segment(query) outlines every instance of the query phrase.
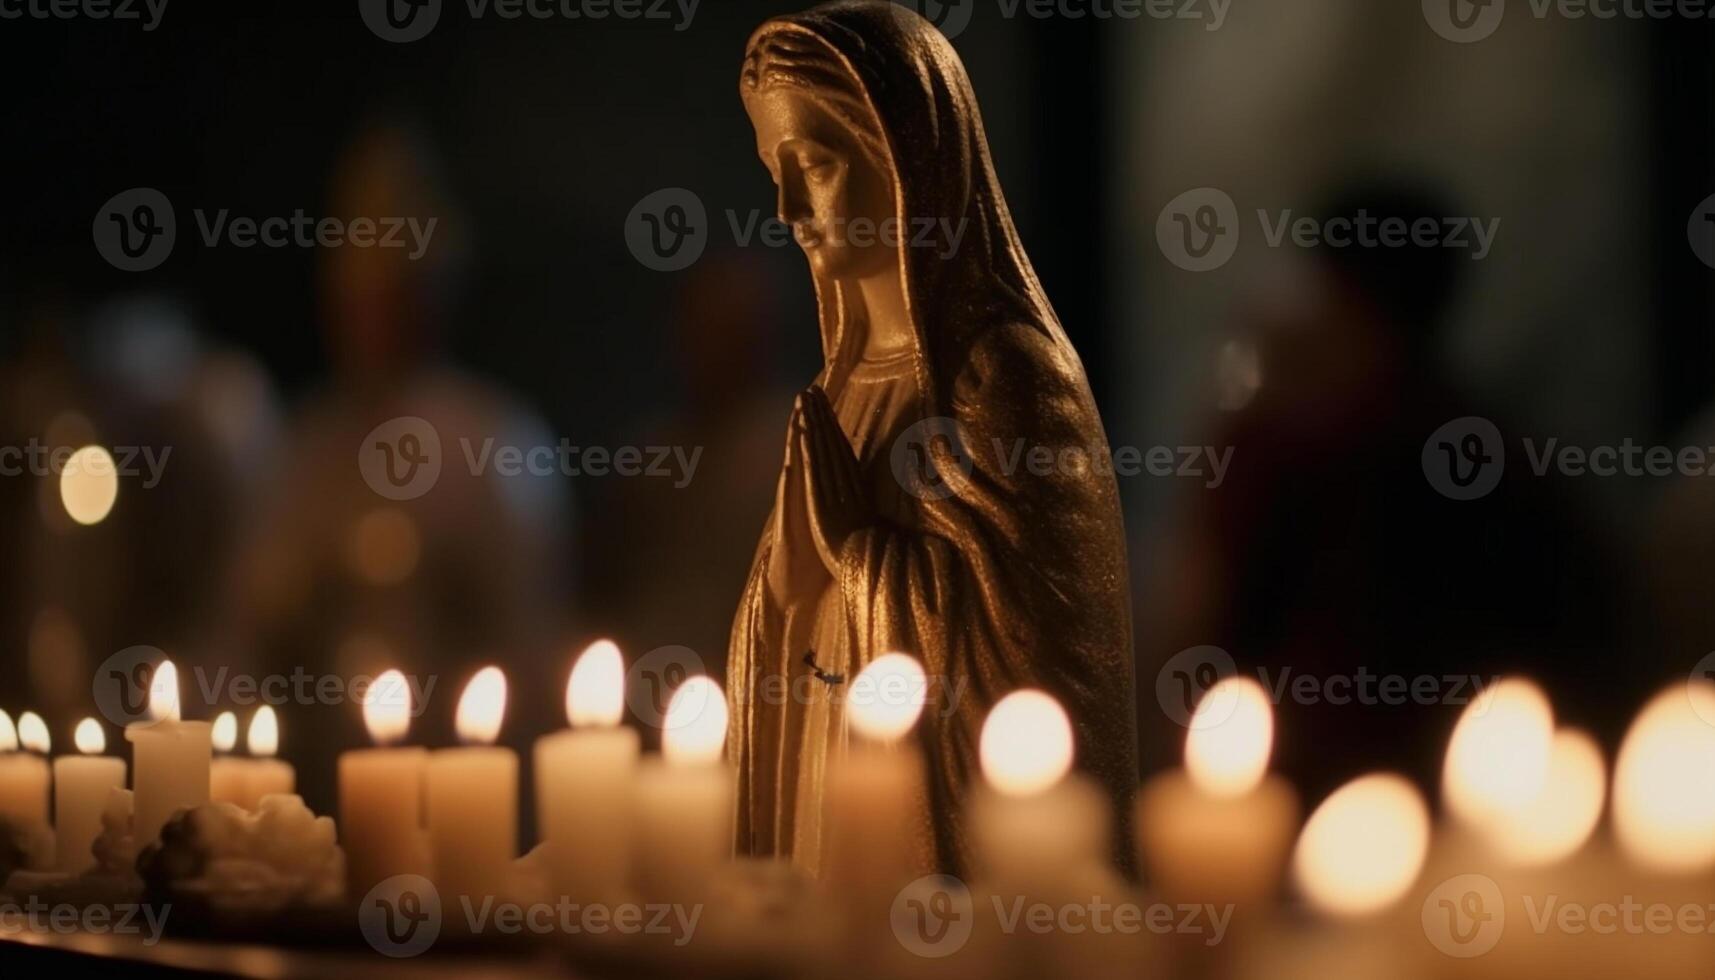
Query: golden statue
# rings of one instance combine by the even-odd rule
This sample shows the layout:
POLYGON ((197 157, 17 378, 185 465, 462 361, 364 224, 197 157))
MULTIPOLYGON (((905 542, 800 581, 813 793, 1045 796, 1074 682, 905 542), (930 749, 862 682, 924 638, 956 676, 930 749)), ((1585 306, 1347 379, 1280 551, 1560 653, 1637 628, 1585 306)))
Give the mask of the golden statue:
POLYGON ((777 492, 733 625, 727 678, 735 703, 731 735, 737 771, 737 850, 744 854, 785 856, 812 874, 822 865, 822 791, 825 766, 845 745, 842 686, 876 656, 895 650, 916 655, 931 678, 930 699, 916 732, 928 767, 914 816, 923 871, 966 868, 962 823, 967 788, 979 779, 977 737, 990 706, 1015 689, 1039 686, 1060 700, 1073 720, 1079 763, 1113 795, 1117 862, 1129 869, 1126 825, 1137 777, 1128 579, 1122 518, 1104 432, 1083 371, 1022 247, 994 172, 979 111, 963 64, 941 32, 912 12, 881 0, 843 0, 765 22, 750 39, 740 85, 762 160, 778 186, 778 212, 807 256, 816 287, 825 367, 792 410, 777 492))

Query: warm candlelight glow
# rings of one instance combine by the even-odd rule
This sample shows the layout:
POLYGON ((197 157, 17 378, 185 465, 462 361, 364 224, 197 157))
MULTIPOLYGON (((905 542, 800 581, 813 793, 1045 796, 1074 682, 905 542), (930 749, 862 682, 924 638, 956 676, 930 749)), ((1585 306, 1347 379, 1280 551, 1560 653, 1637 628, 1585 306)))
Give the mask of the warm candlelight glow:
POLYGON ((397 670, 387 670, 369 688, 363 704, 363 715, 368 732, 376 745, 385 746, 401 743, 408 731, 412 706, 409 687, 403 674, 397 670))
POLYGON ((212 747, 216 752, 229 753, 235 749, 238 737, 238 726, 236 716, 232 711, 222 713, 216 718, 212 728, 211 739, 212 747))
POLYGON ((490 666, 479 671, 468 684, 458 705, 456 717, 456 730, 460 739, 467 744, 491 745, 497 740, 503 722, 507 697, 507 681, 499 668, 490 666))
POLYGON ((1553 712, 1547 698, 1536 684, 1517 677, 1499 681, 1466 708, 1453 732, 1445 760, 1443 775, 1443 790, 1446 807, 1459 818, 1485 830, 1499 820, 1513 819, 1542 794, 1548 774, 1554 736, 1553 712))
POLYGON ((674 764, 706 764, 718 760, 723 752, 728 722, 728 708, 720 685, 706 676, 699 675, 689 678, 675 690, 666 711, 662 739, 662 751, 668 761, 674 764))
POLYGON ((0 709, 0 752, 15 752, 19 748, 16 728, 10 716, 4 711, 0 709))
POLYGON ((1203 792, 1220 797, 1236 797, 1251 793, 1265 776, 1274 734, 1272 711, 1266 691, 1256 680, 1246 677, 1232 677, 1220 681, 1208 690, 1193 716, 1185 747, 1186 768, 1193 783, 1203 792))
POLYGON ((1564 729, 1555 733, 1547 779, 1542 791, 1529 805, 1493 826, 1491 838, 1502 855, 1514 863, 1532 866, 1551 864, 1574 853, 1588 840, 1600 819, 1605 793, 1606 774, 1604 761, 1597 743, 1586 732, 1564 729))
POLYGON ((262 758, 275 756, 278 750, 279 738, 279 727, 276 714, 272 706, 264 705, 258 709, 252 720, 248 733, 247 744, 249 752, 252 756, 262 758))
POLYGON ((118 493, 117 468, 111 455, 103 447, 91 445, 79 449, 69 457, 61 473, 59 489, 62 503, 68 515, 80 525, 98 524, 110 514, 118 493))
POLYGON ((26 751, 47 755, 51 748, 51 740, 48 728, 42 718, 33 712, 24 712, 19 718, 17 726, 17 737, 22 748, 26 751))
POLYGON ((991 709, 982 729, 979 748, 980 763, 987 782, 998 791, 1013 796, 1034 795, 1058 783, 1070 769, 1073 756, 1073 735, 1068 717, 1059 703, 1046 693, 1036 690, 1022 690, 1006 696, 991 709))
POLYGON ((1303 828, 1293 859, 1294 875, 1300 889, 1315 907, 1340 916, 1357 916, 1381 910, 1401 898, 1412 885, 1424 863, 1429 841, 1429 814, 1420 793, 1405 778, 1391 774, 1373 774, 1354 780, 1339 789, 1320 805, 1303 828))
POLYGON ((99 755, 105 752, 106 746, 105 732, 99 722, 92 718, 85 718, 74 731, 74 744, 78 751, 85 755, 99 755))
POLYGON ((155 670, 151 679, 149 703, 149 714, 152 721, 181 721, 181 709, 178 674, 176 666, 169 660, 163 660, 155 670))
POLYGON ((1618 838, 1631 857, 1654 870, 1672 872, 1700 871, 1715 864, 1715 728, 1706 719, 1715 718, 1715 683, 1699 680, 1662 692, 1646 706, 1626 736, 1616 760, 1613 793, 1614 823, 1618 838))
POLYGON ((574 666, 567 686, 565 710, 571 727, 612 727, 618 725, 623 715, 624 701, 625 667, 619 647, 610 640, 603 639, 592 643, 579 657, 574 666))
POLYGON ((854 680, 847 699, 849 724, 860 736, 876 741, 891 742, 905 735, 920 717, 927 695, 927 679, 921 664, 915 658, 899 653, 889 653, 876 658, 854 680))

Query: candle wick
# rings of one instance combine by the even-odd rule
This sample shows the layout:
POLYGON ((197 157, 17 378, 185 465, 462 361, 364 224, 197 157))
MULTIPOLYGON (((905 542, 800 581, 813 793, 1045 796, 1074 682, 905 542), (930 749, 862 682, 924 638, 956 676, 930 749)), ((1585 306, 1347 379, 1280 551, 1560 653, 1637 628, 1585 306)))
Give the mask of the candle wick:
POLYGON ((845 678, 844 674, 836 674, 828 673, 818 666, 815 660, 815 650, 808 650, 803 657, 803 663, 809 666, 814 676, 829 686, 834 686, 844 683, 845 678))

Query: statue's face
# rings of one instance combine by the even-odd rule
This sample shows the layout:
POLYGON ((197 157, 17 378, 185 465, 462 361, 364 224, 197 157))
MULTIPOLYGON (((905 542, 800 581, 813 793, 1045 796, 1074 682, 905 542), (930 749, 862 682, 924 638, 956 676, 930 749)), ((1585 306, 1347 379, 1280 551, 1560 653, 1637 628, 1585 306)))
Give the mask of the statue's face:
POLYGON ((898 238, 891 175, 872 161, 846 123, 793 89, 773 85, 745 101, 757 135, 758 152, 778 187, 778 217, 791 227, 815 274, 846 280, 861 279, 885 272, 896 259, 898 238))

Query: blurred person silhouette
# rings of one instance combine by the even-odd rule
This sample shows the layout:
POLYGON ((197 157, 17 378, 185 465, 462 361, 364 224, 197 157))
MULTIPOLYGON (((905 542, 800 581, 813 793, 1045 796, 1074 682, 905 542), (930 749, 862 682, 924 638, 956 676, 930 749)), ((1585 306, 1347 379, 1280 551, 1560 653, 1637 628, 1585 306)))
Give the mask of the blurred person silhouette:
POLYGON ((613 480, 595 486, 602 494, 589 505, 604 517, 589 528, 584 566, 592 572, 584 589, 589 621, 604 624, 633 661, 662 646, 686 646, 698 656, 712 676, 722 676, 735 599, 743 587, 754 547, 754 526, 765 517, 773 498, 778 464, 777 406, 791 397, 780 352, 787 345, 778 299, 784 289, 770 274, 771 267, 754 253, 731 250, 705 257, 682 277, 683 287, 675 298, 668 349, 684 400, 673 413, 648 425, 644 445, 671 447, 698 461, 693 480, 680 487, 680 477, 613 480))
POLYGON ((551 446, 544 424, 506 392, 462 372, 441 359, 465 264, 468 231, 421 135, 406 126, 384 123, 363 128, 335 164, 328 212, 343 219, 395 217, 438 218, 425 252, 414 259, 407 248, 341 246, 321 249, 318 285, 331 377, 295 414, 267 491, 268 502, 236 582, 244 643, 264 677, 339 678, 332 695, 294 685, 281 712, 284 745, 298 765, 303 793, 317 812, 333 813, 336 753, 370 741, 351 683, 396 667, 413 679, 418 695, 409 739, 416 744, 452 744, 456 702, 469 676, 488 662, 502 666, 514 686, 502 738, 523 746, 525 734, 553 727, 560 699, 520 697, 518 692, 564 684, 559 659, 546 657, 563 588, 566 487, 551 477, 503 474, 493 455, 501 447, 551 446))
MULTIPOLYGON (((1432 486, 1425 442, 1450 421, 1476 415, 1516 432, 1452 381, 1440 365, 1440 330, 1473 260, 1468 249, 1410 242, 1398 248, 1367 246, 1354 238, 1313 248, 1287 301, 1248 310, 1246 340, 1224 351, 1226 408, 1208 444, 1233 450, 1227 475, 1218 488, 1191 487, 1163 547, 1138 549, 1154 558, 1142 598, 1140 664, 1140 706, 1146 768, 1176 764, 1186 734, 1163 709, 1186 678, 1168 676, 1203 655, 1174 656, 1208 644, 1230 653, 1239 673, 1261 679, 1277 707, 1275 763, 1313 802, 1368 768, 1405 766, 1427 787, 1437 787, 1444 742, 1475 683, 1449 679, 1524 671, 1546 683, 1558 709, 1575 724, 1613 724, 1604 709, 1613 686, 1615 568, 1605 542, 1585 531, 1555 480, 1534 477, 1522 458, 1509 461, 1493 490, 1477 499, 1453 500, 1432 486), (1380 686, 1389 675, 1432 686, 1431 704, 1380 686), (1309 676, 1309 695, 1292 693, 1309 676)), ((1394 180, 1349 185, 1320 214, 1413 222, 1465 213, 1433 193, 1394 180)))
POLYGON ((1 482, 4 513, 6 648, 24 652, 29 706, 44 713, 54 728, 65 731, 92 713, 92 672, 103 659, 129 646, 151 645, 192 664, 222 657, 222 597, 206 583, 220 580, 230 566, 258 460, 268 453, 276 417, 272 388, 257 362, 240 352, 208 347, 197 335, 187 309, 164 295, 140 294, 114 299, 87 313, 73 314, 52 301, 31 316, 23 348, 1 372, 0 446, 39 448, 44 455, 1 482), (106 447, 119 471, 112 510, 88 512, 75 521, 60 497, 60 476, 46 453, 67 454, 91 443, 106 447))

